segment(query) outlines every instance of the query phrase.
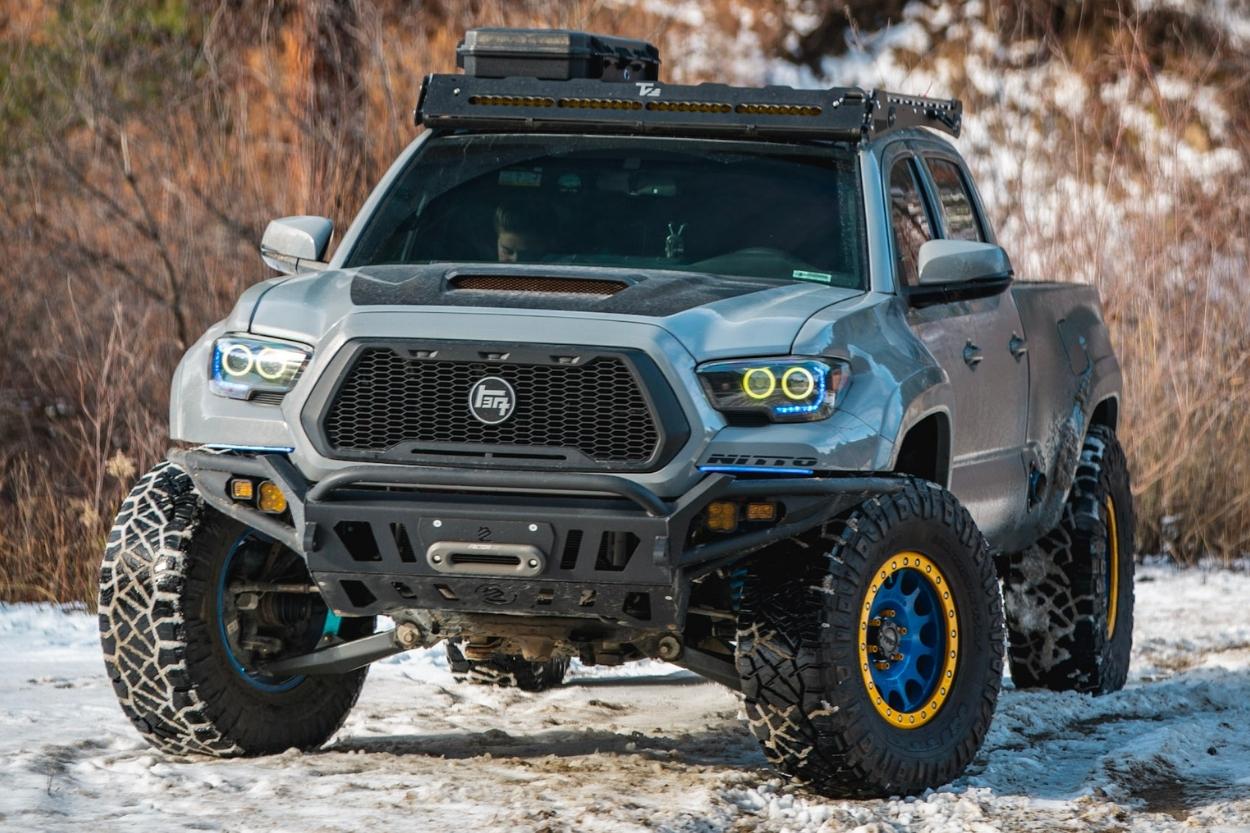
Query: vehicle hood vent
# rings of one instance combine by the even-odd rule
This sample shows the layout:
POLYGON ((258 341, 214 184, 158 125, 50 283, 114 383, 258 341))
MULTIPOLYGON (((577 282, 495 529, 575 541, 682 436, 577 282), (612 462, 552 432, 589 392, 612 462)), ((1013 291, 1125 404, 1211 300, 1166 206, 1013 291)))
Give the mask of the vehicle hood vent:
POLYGON ((484 292, 494 292, 607 296, 614 295, 627 287, 626 283, 614 280, 608 280, 517 275, 453 275, 448 278, 448 289, 484 292))

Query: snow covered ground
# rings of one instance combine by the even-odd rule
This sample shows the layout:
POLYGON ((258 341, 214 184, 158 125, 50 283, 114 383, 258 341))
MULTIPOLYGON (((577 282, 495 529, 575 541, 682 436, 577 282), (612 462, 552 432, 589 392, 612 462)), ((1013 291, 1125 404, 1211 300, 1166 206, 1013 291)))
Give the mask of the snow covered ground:
POLYGON ((562 689, 539 695, 454 684, 439 649, 402 656, 375 666, 356 711, 338 736, 320 753, 234 761, 166 759, 147 748, 122 716, 104 676, 91 615, 36 606, 0 606, 0 831, 192 830, 267 831, 413 830, 428 831, 749 831, 1019 831, 1250 830, 1250 584, 1250 574, 1151 567, 1141 570, 1133 677, 1125 692, 1102 698, 1006 690, 987 743, 965 778, 927 796, 904 800, 830 801, 785 784, 766 768, 755 743, 741 726, 734 694, 659 662, 576 671, 562 689))

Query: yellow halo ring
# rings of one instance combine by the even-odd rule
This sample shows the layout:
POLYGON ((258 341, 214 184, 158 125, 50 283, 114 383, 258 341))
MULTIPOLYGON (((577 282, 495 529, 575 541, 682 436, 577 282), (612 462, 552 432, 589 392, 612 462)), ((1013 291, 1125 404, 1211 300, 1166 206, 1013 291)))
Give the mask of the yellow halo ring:
POLYGON ((747 370, 743 375, 741 384, 744 392, 749 398, 756 400, 763 400, 768 398, 775 392, 777 385, 777 380, 775 375, 771 369, 766 367, 755 367, 747 370), (751 388, 750 381, 753 375, 758 373, 765 374, 768 380, 768 389, 760 395, 751 388))
POLYGON ((884 559, 874 572, 862 606, 858 634, 858 655, 862 679, 872 704, 879 716, 892 726, 907 730, 919 728, 932 720, 950 696, 954 682, 959 650, 959 631, 958 616, 949 583, 938 567, 928 557, 913 551, 902 551, 884 559), (931 694, 926 705, 917 711, 903 712, 894 710, 879 693, 872 678, 867 639, 867 634, 873 601, 882 584, 893 575, 905 569, 914 569, 934 590, 942 610, 942 619, 947 625, 943 666, 935 689, 931 694))
POLYGON ((256 357, 252 350, 244 344, 238 343, 234 343, 227 347, 222 354, 222 367, 226 374, 233 377, 244 376, 254 368, 256 357), (236 352, 241 354, 246 360, 246 365, 242 370, 236 371, 230 367, 229 360, 236 352))
POLYGON ((781 388, 786 397, 792 400, 799 401, 805 399, 815 391, 816 385, 816 380, 814 374, 806 368, 799 366, 795 366, 786 370, 781 379, 781 388), (796 374, 802 374, 806 379, 808 386, 807 391, 800 395, 792 393, 789 384, 791 377, 796 374))
POLYGON ((256 355, 255 362, 255 369, 258 375, 268 381, 277 381, 288 372, 289 360, 287 356, 280 350, 270 347, 266 347, 256 355), (269 374, 262 369, 262 365, 265 360, 266 354, 272 354, 280 357, 280 365, 278 371, 273 374, 269 374))

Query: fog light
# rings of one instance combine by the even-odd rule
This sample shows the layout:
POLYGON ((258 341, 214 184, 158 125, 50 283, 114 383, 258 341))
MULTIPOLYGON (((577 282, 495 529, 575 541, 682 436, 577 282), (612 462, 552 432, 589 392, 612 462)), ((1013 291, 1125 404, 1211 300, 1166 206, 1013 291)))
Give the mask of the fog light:
POLYGON ((236 501, 245 502, 251 502, 254 498, 254 484, 250 479, 236 478, 229 481, 229 493, 231 498, 236 501))
POLYGON ((745 515, 746 520, 751 521, 775 521, 778 515, 776 503, 768 502, 747 503, 745 515))
POLYGON ((280 514, 287 510, 287 501, 280 488, 270 481, 263 481, 259 487, 258 507, 264 512, 271 514, 280 514))
POLYGON ((720 532, 732 532, 738 526, 738 505, 730 501, 715 501, 708 504, 707 511, 706 525, 709 530, 720 532))

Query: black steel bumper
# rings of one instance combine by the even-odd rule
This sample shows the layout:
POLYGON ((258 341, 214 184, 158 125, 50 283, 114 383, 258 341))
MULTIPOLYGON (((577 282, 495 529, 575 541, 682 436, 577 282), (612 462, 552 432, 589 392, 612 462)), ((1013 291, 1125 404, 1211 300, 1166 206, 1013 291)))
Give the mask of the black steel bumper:
POLYGON ((771 543, 801 533, 870 494, 896 491, 902 482, 892 477, 776 477, 745 479, 712 473, 675 500, 665 500, 633 481, 613 475, 556 472, 459 470, 395 465, 360 465, 310 484, 282 454, 249 455, 198 450, 171 451, 169 459, 188 473, 209 505, 302 554, 328 605, 344 615, 368 615, 408 609, 584 618, 644 629, 679 629, 683 626, 690 581, 771 543), (711 500, 753 496, 782 502, 785 511, 777 524, 688 546, 690 526, 711 500), (281 488, 290 506, 285 516, 268 515, 227 498, 226 483, 236 475, 270 480, 281 488))

